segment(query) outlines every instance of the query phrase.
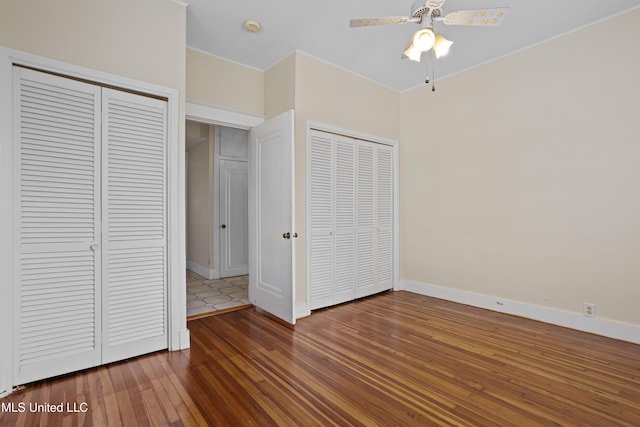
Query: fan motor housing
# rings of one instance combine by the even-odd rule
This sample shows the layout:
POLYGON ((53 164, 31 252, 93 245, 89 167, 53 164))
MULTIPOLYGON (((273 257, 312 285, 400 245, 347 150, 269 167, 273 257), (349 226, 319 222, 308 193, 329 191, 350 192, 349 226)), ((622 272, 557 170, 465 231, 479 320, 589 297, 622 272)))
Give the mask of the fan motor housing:
POLYGON ((416 18, 421 18, 425 14, 429 12, 430 10, 438 16, 440 15, 439 12, 445 0, 417 0, 412 4, 411 11, 411 17, 416 18))

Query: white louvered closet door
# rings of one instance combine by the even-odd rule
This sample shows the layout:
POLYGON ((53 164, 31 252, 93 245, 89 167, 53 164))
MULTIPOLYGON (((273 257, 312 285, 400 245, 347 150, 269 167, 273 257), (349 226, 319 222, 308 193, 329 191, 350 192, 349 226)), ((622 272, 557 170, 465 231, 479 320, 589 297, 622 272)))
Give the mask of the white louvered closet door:
POLYGON ((105 202, 102 209, 103 261, 103 364, 167 347, 167 283, 166 258, 167 254, 166 217, 166 125, 167 105, 165 101, 109 89, 103 89, 102 113, 103 173, 102 191, 105 202))
POLYGON ((352 138, 337 137, 335 153, 335 187, 334 202, 335 206, 334 223, 334 296, 333 303, 336 304, 355 299, 355 282, 356 278, 354 257, 356 253, 356 183, 355 179, 356 171, 356 143, 352 138))
POLYGON ((15 66, 14 75, 16 163, 15 238, 16 267, 14 340, 15 382, 19 384, 66 373, 165 348, 168 342, 167 326, 166 143, 167 103, 161 100, 119 91, 15 66))
POLYGON ((100 300, 99 225, 100 199, 99 195, 100 151, 100 87, 16 67, 14 67, 14 97, 16 104, 16 193, 15 208, 16 227, 15 244, 17 282, 15 286, 16 318, 14 338, 16 383, 19 384, 97 365, 100 360, 100 300))
POLYGON ((393 147, 316 130, 311 130, 308 149, 309 158, 308 169, 308 281, 311 310, 321 308, 377 293, 393 287, 394 173, 393 147))
POLYGON ((375 284, 376 292, 379 292, 393 288, 393 171, 393 154, 391 146, 378 145, 376 148, 376 169, 375 173, 376 185, 376 215, 375 264, 376 268, 375 275, 375 284))
POLYGON ((374 144, 359 142, 357 148, 356 191, 357 235, 356 280, 356 297, 358 298, 376 293, 375 279, 376 263, 376 203, 375 154, 374 144))
POLYGON ((334 144, 330 135, 319 132, 313 131, 311 135, 309 157, 308 208, 309 212, 308 275, 308 284, 312 309, 333 305, 333 261, 334 257, 333 248, 333 220, 334 212, 333 171, 334 165, 333 158, 334 144))

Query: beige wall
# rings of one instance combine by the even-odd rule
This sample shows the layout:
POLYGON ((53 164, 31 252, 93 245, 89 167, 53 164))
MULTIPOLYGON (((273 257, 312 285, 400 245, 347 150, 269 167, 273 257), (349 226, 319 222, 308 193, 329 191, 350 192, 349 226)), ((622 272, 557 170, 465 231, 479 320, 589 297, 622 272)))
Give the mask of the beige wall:
MULTIPOLYGON (((295 105, 298 123, 304 124, 305 120, 312 120, 355 131, 395 140, 400 138, 400 96, 398 92, 301 53, 296 53, 296 68, 295 105)), ((304 126, 299 126, 297 130, 304 130, 304 126)))
POLYGON ((11 48, 81 66, 147 82, 174 88, 184 93, 185 71, 186 15, 185 8, 171 0, 138 0, 134 2, 123 0, 70 0, 60 1, 38 0, 21 0, 17 1, 2 1, 0 8, 0 44, 11 48))
POLYGON ((264 115, 264 72, 231 62, 193 49, 186 49, 186 96, 188 100, 226 108, 231 110, 264 115))
POLYGON ((640 325, 640 227, 638 107, 640 56, 637 52, 640 35, 640 9, 439 82, 436 93, 422 87, 402 94, 401 197, 401 278, 579 313, 585 301, 597 304, 597 317, 640 325))
POLYGON ((284 112, 295 108, 296 61, 297 55, 294 53, 273 66, 265 72, 265 104, 264 111, 266 119, 272 118, 284 112))
POLYGON ((213 133, 208 125, 187 122, 187 134, 189 138, 200 136, 202 141, 189 147, 187 153, 187 165, 186 169, 187 177, 186 207, 187 215, 186 225, 187 231, 187 245, 186 249, 188 265, 195 264, 203 269, 209 270, 213 268, 213 184, 213 133))

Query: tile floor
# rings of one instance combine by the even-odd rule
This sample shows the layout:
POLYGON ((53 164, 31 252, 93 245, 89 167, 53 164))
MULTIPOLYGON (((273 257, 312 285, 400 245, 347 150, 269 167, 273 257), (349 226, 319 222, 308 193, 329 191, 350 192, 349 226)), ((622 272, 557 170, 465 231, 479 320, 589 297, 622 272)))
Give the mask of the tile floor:
POLYGON ((189 270, 186 271, 187 303, 187 316, 191 316, 223 310, 249 304, 248 295, 248 276, 239 276, 220 279, 209 280, 189 270))

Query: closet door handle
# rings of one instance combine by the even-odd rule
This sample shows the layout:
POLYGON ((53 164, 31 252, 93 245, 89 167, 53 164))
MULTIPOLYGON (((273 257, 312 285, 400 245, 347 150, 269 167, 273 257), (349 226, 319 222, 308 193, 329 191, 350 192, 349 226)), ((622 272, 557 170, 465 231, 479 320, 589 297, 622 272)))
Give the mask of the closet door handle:
POLYGON ((97 243, 94 242, 90 244, 89 248, 93 251, 97 250, 99 246, 97 243))

